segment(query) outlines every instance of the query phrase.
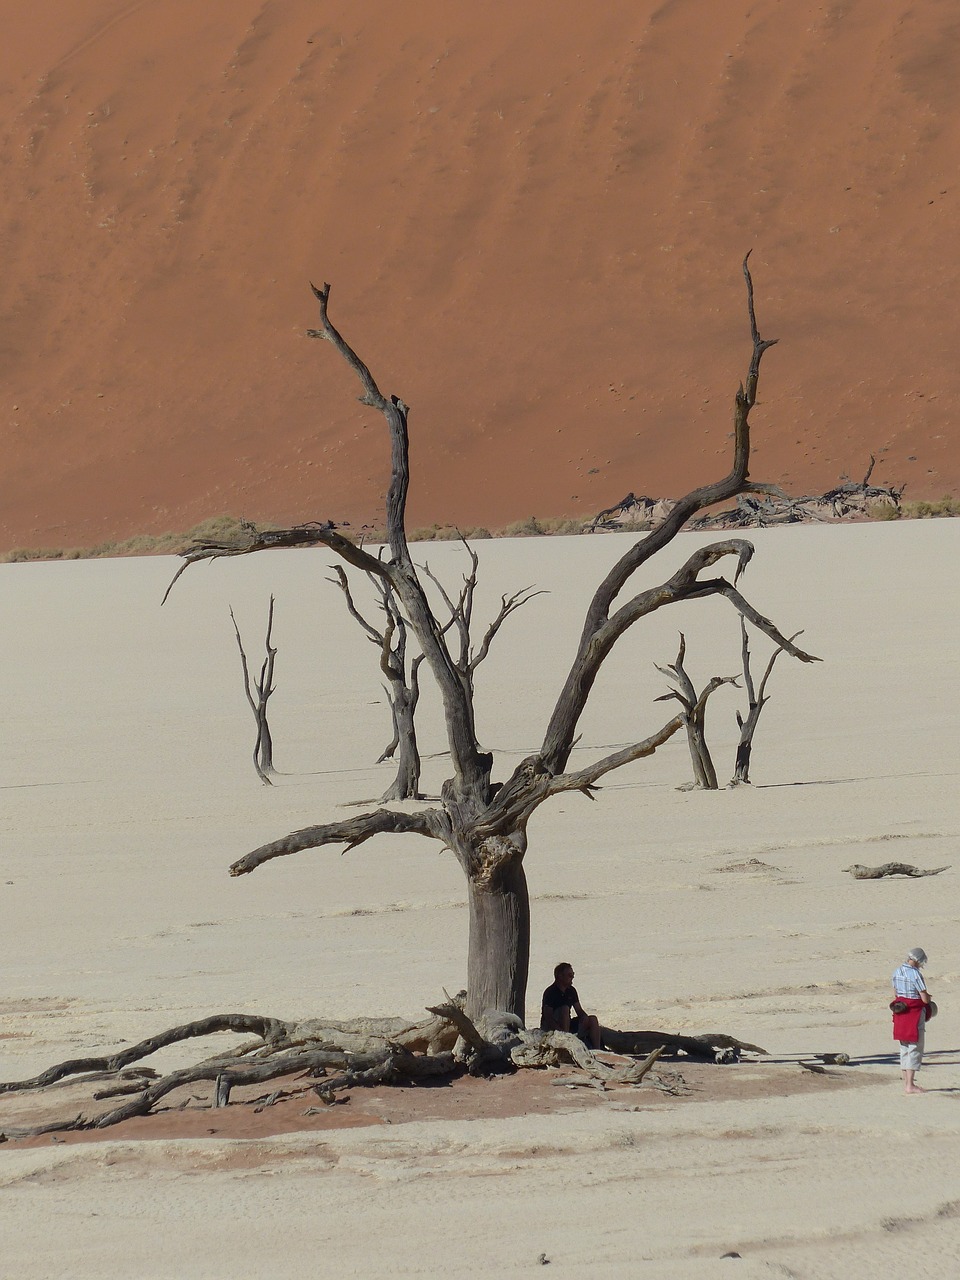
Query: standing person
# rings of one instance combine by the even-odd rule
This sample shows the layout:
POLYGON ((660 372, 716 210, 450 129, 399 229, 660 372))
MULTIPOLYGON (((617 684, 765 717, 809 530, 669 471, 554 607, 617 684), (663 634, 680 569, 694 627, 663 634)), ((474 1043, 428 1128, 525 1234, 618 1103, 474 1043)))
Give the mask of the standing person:
POLYGON ((927 1092, 915 1083, 915 1074, 920 1068, 924 1051, 925 1023, 932 1014, 932 1003, 921 970, 928 960, 925 951, 920 947, 909 950, 905 960, 892 976, 894 999, 890 1006, 893 1012, 893 1035, 900 1043, 900 1061, 905 1093, 910 1094, 927 1092))
POLYGON ((545 989, 542 999, 540 1030, 572 1032, 593 1050, 601 1049, 600 1025, 596 1016, 586 1014, 580 1003, 578 993, 573 985, 574 969, 568 962, 562 962, 555 967, 553 984, 545 989), (575 1010, 575 1017, 570 1011, 575 1010))

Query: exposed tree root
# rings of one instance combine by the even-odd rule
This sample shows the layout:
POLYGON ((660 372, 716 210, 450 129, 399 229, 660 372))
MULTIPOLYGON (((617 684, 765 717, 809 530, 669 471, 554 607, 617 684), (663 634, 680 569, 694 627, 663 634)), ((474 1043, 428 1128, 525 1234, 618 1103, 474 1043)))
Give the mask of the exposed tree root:
POLYGON ((645 1054, 641 1059, 613 1067, 600 1059, 572 1033, 526 1031, 515 1014, 489 1013, 475 1023, 464 1011, 465 992, 428 1010, 432 1018, 414 1026, 398 1019, 362 1020, 353 1023, 293 1022, 247 1014, 220 1014, 169 1029, 112 1055, 66 1060, 31 1079, 0 1084, 0 1094, 50 1089, 68 1080, 110 1081, 92 1095, 96 1100, 124 1097, 124 1101, 100 1114, 56 1121, 31 1128, 6 1130, 6 1138, 23 1138, 73 1130, 102 1130, 132 1118, 149 1115, 165 1097, 181 1087, 205 1080, 215 1084, 213 1107, 227 1106, 234 1089, 286 1077, 318 1081, 295 1090, 279 1090, 246 1101, 260 1109, 288 1096, 313 1091, 328 1106, 338 1091, 360 1087, 407 1084, 419 1079, 513 1072, 521 1068, 569 1067, 599 1087, 639 1085, 664 1052, 681 1050, 696 1057, 720 1059, 732 1050, 765 1051, 726 1036, 684 1037, 664 1033, 603 1031, 604 1045, 618 1054, 645 1054), (191 1066, 159 1076, 149 1068, 130 1069, 129 1065, 169 1045, 223 1031, 253 1033, 257 1038, 191 1066))

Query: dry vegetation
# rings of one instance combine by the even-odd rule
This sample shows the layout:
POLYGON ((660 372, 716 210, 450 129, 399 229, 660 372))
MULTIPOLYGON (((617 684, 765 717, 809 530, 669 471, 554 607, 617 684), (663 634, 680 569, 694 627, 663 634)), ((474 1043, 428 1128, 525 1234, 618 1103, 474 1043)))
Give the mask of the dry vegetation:
MULTIPOLYGON (((106 541, 90 547, 56 548, 16 548, 0 554, 0 563, 10 563, 132 556, 180 554, 194 543, 218 539, 228 540, 241 532, 246 523, 242 518, 222 514, 207 520, 186 532, 157 535, 136 535, 123 541, 106 541)), ((494 531, 481 527, 458 528, 452 525, 434 525, 414 529, 410 535, 410 542, 454 541, 464 537, 471 541, 503 537, 524 537, 577 535, 591 531, 589 520, 566 517, 542 518, 531 516, 494 531)), ((960 516, 960 499, 947 495, 938 501, 903 501, 899 510, 879 503, 869 509, 868 519, 882 521, 909 519, 947 518, 960 516)), ((362 542, 378 544, 385 540, 384 530, 368 529, 363 531, 362 542)), ((625 521, 618 526, 618 532, 645 531, 650 526, 641 521, 635 524, 625 521)))

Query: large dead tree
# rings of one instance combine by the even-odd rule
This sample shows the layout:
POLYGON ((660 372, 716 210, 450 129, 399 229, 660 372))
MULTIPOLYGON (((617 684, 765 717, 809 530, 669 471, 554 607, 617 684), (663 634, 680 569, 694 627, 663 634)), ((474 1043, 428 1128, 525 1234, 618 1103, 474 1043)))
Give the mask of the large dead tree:
POLYGON ((493 756, 479 747, 471 688, 433 608, 408 546, 405 519, 409 481, 408 407, 398 396, 384 396, 370 370, 329 319, 330 285, 312 289, 319 306, 319 326, 308 335, 330 343, 356 376, 362 389, 361 402, 382 415, 391 443, 391 477, 386 503, 387 554, 379 559, 355 543, 329 522, 290 530, 248 533, 242 543, 200 543, 184 554, 184 567, 199 560, 249 553, 276 546, 325 545, 345 562, 390 585, 438 686, 444 711, 451 770, 438 804, 413 812, 386 808, 305 828, 259 847, 231 865, 232 876, 246 875, 273 859, 332 844, 354 848, 382 832, 431 838, 454 853, 465 875, 469 905, 468 1013, 497 1009, 523 1016, 528 971, 530 912, 524 865, 529 820, 539 806, 558 794, 574 791, 591 798, 600 780, 615 769, 653 753, 684 725, 682 713, 673 717, 647 737, 578 769, 568 768, 582 714, 602 664, 623 635, 640 620, 673 603, 720 596, 785 651, 804 662, 818 660, 795 646, 739 592, 737 585, 755 550, 749 541, 734 537, 699 548, 661 584, 630 594, 632 576, 665 548, 696 513, 741 493, 763 491, 749 480, 750 415, 755 405, 762 357, 775 342, 762 339, 756 321, 752 280, 746 259, 743 263, 752 346, 747 376, 735 395, 732 466, 723 479, 694 489, 678 502, 657 528, 637 541, 608 571, 588 606, 578 647, 537 751, 520 762, 507 779, 493 779, 493 756), (728 559, 736 566, 732 582, 715 568, 728 559))

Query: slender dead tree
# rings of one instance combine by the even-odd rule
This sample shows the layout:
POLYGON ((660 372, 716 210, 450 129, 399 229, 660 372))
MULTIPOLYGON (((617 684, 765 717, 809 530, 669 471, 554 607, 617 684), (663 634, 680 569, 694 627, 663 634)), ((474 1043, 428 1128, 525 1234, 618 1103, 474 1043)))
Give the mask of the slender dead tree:
POLYGON ((411 556, 404 522, 409 481, 408 407, 400 398, 383 394, 369 369, 329 320, 330 285, 312 289, 319 305, 319 326, 307 335, 330 343, 355 374, 362 389, 361 402, 382 415, 391 441, 391 478, 386 502, 387 554, 381 559, 369 554, 328 522, 284 531, 248 533, 239 543, 201 543, 185 552, 180 572, 196 561, 281 546, 325 545, 344 561, 390 584, 438 686, 443 705, 451 769, 437 805, 414 812, 386 808, 305 828, 259 847, 231 865, 231 875, 246 875, 272 859, 327 845, 356 847, 380 833, 414 834, 436 840, 455 855, 466 877, 469 908, 467 1013, 498 1009, 523 1017, 529 953, 530 911, 524 867, 529 819, 543 802, 572 790, 591 798, 601 779, 615 769, 651 754, 684 725, 679 713, 645 738, 576 770, 567 770, 581 716, 602 664, 623 635, 641 619, 674 602, 720 596, 783 649, 805 663, 818 660, 798 648, 751 605, 736 587, 755 550, 749 541, 733 537, 698 549, 662 584, 631 594, 627 586, 636 572, 672 541, 695 513, 740 493, 764 490, 749 480, 750 414, 755 405, 762 357, 774 341, 761 339, 756 320, 752 282, 746 259, 743 265, 753 350, 746 377, 735 396, 733 461, 727 476, 692 490, 676 504, 660 525, 626 551, 599 584, 586 612, 580 642, 537 751, 520 762, 505 781, 492 780, 493 756, 479 747, 471 694, 411 556), (711 570, 729 557, 737 567, 732 581, 711 570))
MULTIPOLYGON (((376 763, 397 756, 398 772, 393 784, 380 798, 381 803, 397 800, 419 799, 420 759, 416 734, 415 715, 419 697, 419 668, 425 656, 420 652, 406 665, 407 627, 389 582, 368 575, 379 598, 378 603, 387 621, 381 632, 358 611, 345 570, 340 565, 331 567, 335 577, 327 579, 342 590, 348 611, 380 651, 380 665, 387 682, 384 686, 391 712, 393 736, 376 763)), ((486 629, 479 646, 473 646, 471 634, 474 618, 474 602, 478 579, 479 558, 465 539, 460 538, 470 560, 470 570, 463 575, 462 587, 455 601, 426 563, 421 570, 435 586, 449 614, 441 629, 444 636, 453 630, 459 643, 451 652, 455 667, 467 693, 467 704, 473 708, 475 670, 487 656, 493 642, 504 622, 511 614, 542 592, 525 587, 508 596, 503 594, 498 612, 486 629)))
MULTIPOLYGON (((509 595, 502 595, 500 607, 495 617, 488 625, 478 646, 474 646, 472 639, 475 594, 478 582, 479 557, 462 535, 460 540, 470 559, 470 571, 463 575, 463 585, 455 602, 426 563, 420 567, 439 592, 449 615, 443 627, 442 635, 453 632, 458 642, 455 647, 447 646, 455 670, 463 687, 465 705, 473 712, 476 670, 489 654, 492 644, 508 617, 536 597, 546 593, 529 586, 521 588, 509 595)), ((475 727, 471 718, 470 731, 475 734, 475 727)))
POLYGON ((268 702, 275 690, 273 679, 277 650, 272 644, 272 633, 275 600, 271 593, 269 601, 267 626, 265 640, 265 656, 258 679, 252 681, 241 635, 232 607, 230 612, 241 660, 244 687, 244 691, 257 725, 257 734, 253 752, 254 767, 263 784, 272 786, 272 777, 276 771, 273 764, 273 742, 268 720, 268 702))
POLYGON ((683 708, 683 721, 686 731, 695 780, 679 789, 695 789, 718 790, 718 783, 716 771, 706 740, 705 731, 705 714, 707 701, 715 690, 726 684, 736 684, 736 677, 713 677, 699 695, 683 664, 686 650, 685 637, 680 633, 678 656, 673 664, 665 667, 657 666, 657 670, 666 676, 675 686, 669 693, 660 696, 656 701, 678 700, 683 708))
MULTIPOLYGON (((729 785, 748 784, 753 741, 760 715, 768 700, 765 690, 774 666, 783 649, 779 644, 773 650, 758 687, 755 687, 752 675, 748 632, 745 618, 740 615, 742 667, 744 686, 747 696, 747 713, 745 717, 738 711, 736 716, 740 734, 736 755, 734 775, 729 785)), ((801 635, 803 631, 799 631, 789 638, 791 643, 801 635)))
POLYGON ((415 715, 420 693, 419 669, 423 661, 422 652, 407 662, 407 625, 397 605, 393 589, 388 580, 367 574, 378 596, 378 605, 385 617, 383 631, 379 630, 363 616, 356 606, 348 578, 341 565, 331 566, 334 577, 327 579, 342 590, 349 615, 358 623, 372 643, 379 649, 381 670, 386 682, 384 686, 392 719, 392 737, 376 763, 397 757, 397 773, 392 784, 380 798, 380 804, 395 800, 421 799, 419 788, 421 765, 416 733, 415 715))

